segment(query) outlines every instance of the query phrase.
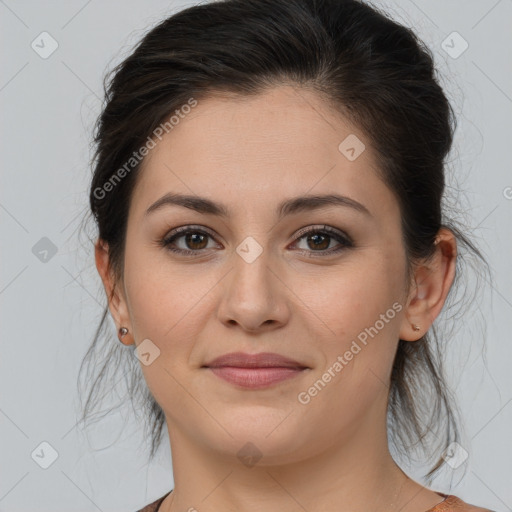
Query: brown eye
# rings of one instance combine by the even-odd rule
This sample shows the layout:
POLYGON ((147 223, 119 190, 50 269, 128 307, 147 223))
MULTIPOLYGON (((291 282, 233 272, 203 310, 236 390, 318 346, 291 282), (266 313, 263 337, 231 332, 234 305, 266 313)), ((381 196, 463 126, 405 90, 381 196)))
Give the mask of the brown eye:
POLYGON ((206 248, 205 242, 208 236, 204 234, 195 232, 190 232, 185 235, 185 243, 187 246, 187 248, 196 249, 202 249, 206 248))
POLYGON ((174 231, 161 241, 161 245, 170 251, 180 254, 190 254, 197 253, 209 249, 208 244, 209 239, 213 239, 212 235, 208 232, 190 227, 185 227, 174 231))
POLYGON ((328 235, 316 233, 314 234, 306 236, 307 242, 309 247, 314 250, 319 249, 327 249, 330 244, 330 240, 333 238, 328 235))
POLYGON ((320 253, 317 255, 328 255, 339 252, 349 247, 353 247, 353 243, 348 236, 344 235, 343 233, 328 226, 323 226, 322 229, 310 229, 306 231, 301 231, 296 243, 297 243, 304 239, 307 247, 299 247, 299 250, 305 253, 320 253), (338 242, 338 246, 332 244, 333 241, 338 242))

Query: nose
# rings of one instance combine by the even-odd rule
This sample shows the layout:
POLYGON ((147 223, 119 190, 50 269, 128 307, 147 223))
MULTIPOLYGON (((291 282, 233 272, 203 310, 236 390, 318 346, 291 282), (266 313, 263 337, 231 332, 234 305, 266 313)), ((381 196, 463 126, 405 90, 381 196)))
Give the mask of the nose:
POLYGON ((290 311, 287 297, 290 292, 275 268, 273 268, 265 248, 262 253, 253 261, 249 262, 235 252, 233 256, 233 268, 223 281, 221 290, 222 296, 218 309, 218 319, 228 327, 232 328, 237 325, 245 331, 252 332, 272 330, 283 326, 288 322, 290 311))

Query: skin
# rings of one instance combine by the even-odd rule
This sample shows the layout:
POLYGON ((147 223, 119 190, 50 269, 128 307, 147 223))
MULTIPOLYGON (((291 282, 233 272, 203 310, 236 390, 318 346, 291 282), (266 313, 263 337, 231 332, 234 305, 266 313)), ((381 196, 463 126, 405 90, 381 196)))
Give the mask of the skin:
POLYGON ((434 257, 428 262, 417 262, 411 283, 406 280, 406 256, 401 237, 400 213, 396 197, 375 172, 378 161, 366 136, 335 112, 313 91, 284 85, 243 100, 217 96, 202 100, 146 157, 129 208, 124 275, 117 281, 108 269, 108 247, 99 240, 96 246, 96 264, 109 298, 110 311, 117 325, 130 329, 122 342, 137 345, 149 338, 161 353, 150 365, 141 365, 149 389, 165 413, 171 446, 175 489, 161 505, 161 512, 195 509, 203 511, 383 511, 424 512, 443 500, 441 496, 407 477, 392 459, 388 447, 385 422, 390 374, 399 338, 413 342, 426 332, 442 309, 455 274, 456 242, 451 230, 440 230, 434 257), (200 367, 216 356, 235 351, 280 353, 310 367, 297 376, 262 390, 240 389, 200 367), (366 328, 372 326, 396 301, 402 308, 307 405, 297 401, 298 392, 307 391, 366 328), (347 196, 367 207, 368 215, 348 206, 327 206, 278 218, 274 210, 281 201, 297 196, 334 193, 347 196), (223 204, 230 214, 224 218, 171 204, 144 215, 148 207, 168 192, 201 196, 223 204), (174 247, 196 251, 191 256, 174 254, 159 244, 174 228, 193 224, 210 231, 212 236, 187 242, 184 236, 174 241, 174 247), (319 250, 308 236, 296 236, 300 228, 320 229, 325 225, 344 232, 354 241, 351 248, 328 236, 319 250), (337 148, 349 134, 355 134, 367 147, 358 158, 350 162, 337 148), (235 251, 247 236, 253 237, 264 251, 250 264, 235 251), (251 468, 243 464, 236 454, 250 440, 262 456, 251 468), (339 253, 326 253, 333 247, 343 247, 339 253))

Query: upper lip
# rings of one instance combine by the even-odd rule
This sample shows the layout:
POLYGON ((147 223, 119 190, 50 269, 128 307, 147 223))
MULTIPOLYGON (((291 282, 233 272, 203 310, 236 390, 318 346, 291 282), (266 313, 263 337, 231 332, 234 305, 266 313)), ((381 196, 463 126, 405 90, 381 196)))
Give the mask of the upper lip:
POLYGON ((203 366, 210 367, 223 367, 227 366, 236 367, 256 368, 273 367, 304 368, 308 368, 308 367, 294 360, 276 353, 262 352, 264 353, 251 354, 240 352, 234 352, 222 355, 212 360, 203 366))

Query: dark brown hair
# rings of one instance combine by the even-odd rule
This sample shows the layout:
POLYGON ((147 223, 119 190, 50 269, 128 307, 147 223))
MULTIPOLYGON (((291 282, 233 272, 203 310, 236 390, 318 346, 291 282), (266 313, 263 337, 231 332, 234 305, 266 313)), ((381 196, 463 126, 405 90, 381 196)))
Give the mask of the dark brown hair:
MULTIPOLYGON (((241 97, 258 94, 278 85, 291 84, 312 90, 365 133, 379 159, 381 178, 395 194, 401 210, 403 240, 411 272, 414 264, 433 255, 435 237, 442 226, 455 232, 459 248, 455 281, 459 280, 464 250, 485 263, 483 256, 467 236, 448 219, 442 205, 445 188, 445 160, 450 150, 456 126, 455 114, 437 79, 432 54, 410 29, 394 22, 376 8, 355 0, 223 0, 189 7, 165 19, 143 37, 132 53, 105 78, 105 103, 95 129, 94 171, 90 191, 90 205, 101 239, 108 243, 111 268, 117 278, 122 278, 128 209, 141 164, 136 165, 106 194, 97 193, 165 121, 193 97, 197 100, 218 93, 241 97)), ((428 478, 435 474, 443 462, 441 452, 450 442, 459 440, 457 411, 443 377, 441 339, 433 330, 414 343, 400 340, 392 371, 389 394, 389 433, 395 446, 408 455, 419 442, 431 467, 428 478)), ((144 383, 139 363, 130 350, 118 343, 107 322, 107 306, 80 370, 81 376, 87 367, 97 374, 84 376, 91 388, 82 414, 85 420, 94 409, 102 383, 122 368, 128 394, 136 411, 143 406, 151 441, 151 459, 160 444, 165 416, 144 383), (99 368, 94 354, 105 354, 99 368)))

